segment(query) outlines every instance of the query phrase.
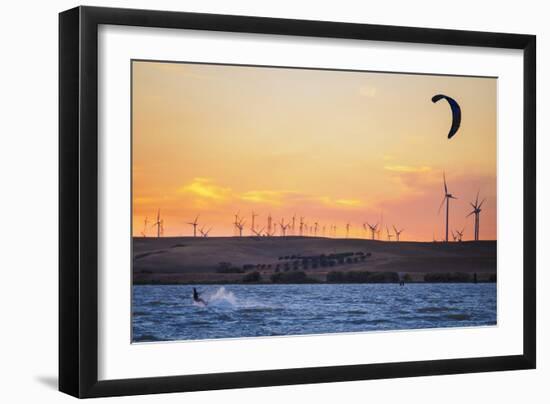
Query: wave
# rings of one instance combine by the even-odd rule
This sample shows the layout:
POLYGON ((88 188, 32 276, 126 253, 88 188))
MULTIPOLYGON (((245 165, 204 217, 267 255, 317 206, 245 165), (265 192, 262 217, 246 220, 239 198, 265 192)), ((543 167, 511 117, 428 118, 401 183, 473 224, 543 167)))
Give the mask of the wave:
POLYGON ((237 300, 233 292, 227 290, 223 287, 219 287, 219 288, 212 293, 212 292, 205 295, 205 299, 209 305, 229 305, 233 307, 237 305, 237 300))
POLYGON ((250 298, 246 299, 239 298, 231 291, 222 286, 214 290, 203 292, 201 296, 207 304, 205 305, 199 302, 193 302, 194 306, 208 307, 242 309, 251 310, 270 309, 274 309, 275 307, 267 305, 250 298))

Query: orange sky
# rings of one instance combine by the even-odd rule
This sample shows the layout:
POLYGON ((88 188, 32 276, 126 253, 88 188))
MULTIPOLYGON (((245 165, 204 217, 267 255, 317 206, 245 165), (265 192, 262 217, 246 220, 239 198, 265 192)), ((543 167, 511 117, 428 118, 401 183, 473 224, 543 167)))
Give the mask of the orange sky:
MULTIPOLYGON (((478 189, 482 198, 487 198, 481 214, 480 239, 496 239, 496 79, 232 66, 145 62, 133 61, 133 235, 138 236, 143 231, 145 216, 151 224, 160 208, 166 236, 192 235, 191 221, 199 214, 199 227, 212 228, 210 236, 233 235, 234 214, 238 211, 247 220, 243 234, 250 235, 251 211, 258 212, 257 229, 265 226, 268 214, 277 222, 303 216, 308 224, 319 223, 319 235, 323 226, 337 225, 337 237, 346 237, 345 224, 351 223, 350 236, 364 237, 363 222, 379 222, 382 214, 384 226, 404 228, 401 240, 431 240, 444 238, 444 210, 437 214, 443 194, 442 174, 445 170, 449 190, 460 199, 451 201, 450 229, 466 229, 464 239, 473 238, 473 217, 465 218, 478 189), (446 101, 431 103, 431 97, 440 92, 458 100, 462 110, 462 126, 453 139, 447 140, 452 115, 446 101)), ((145 233, 152 235, 156 232, 149 225, 145 233)))

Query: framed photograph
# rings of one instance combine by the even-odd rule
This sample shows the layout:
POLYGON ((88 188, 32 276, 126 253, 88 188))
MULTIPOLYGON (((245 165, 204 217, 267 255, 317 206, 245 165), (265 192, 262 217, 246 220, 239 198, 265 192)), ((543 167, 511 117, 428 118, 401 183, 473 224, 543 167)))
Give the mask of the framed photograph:
POLYGON ((79 398, 524 369, 536 367, 535 206, 535 36, 525 35, 174 12, 79 7, 60 13, 60 257, 59 390, 79 398))

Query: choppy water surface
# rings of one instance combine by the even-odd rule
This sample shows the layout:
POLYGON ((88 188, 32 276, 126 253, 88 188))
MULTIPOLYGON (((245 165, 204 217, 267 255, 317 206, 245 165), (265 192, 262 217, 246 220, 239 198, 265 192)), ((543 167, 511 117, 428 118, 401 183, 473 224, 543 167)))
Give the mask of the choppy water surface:
POLYGON ((133 287, 133 342, 181 340, 331 333, 449 327, 496 325, 496 283, 486 284, 408 284, 402 288, 396 284, 334 284, 282 285, 198 285, 197 289, 208 303, 206 307, 194 303, 192 299, 192 285, 137 285, 133 287))

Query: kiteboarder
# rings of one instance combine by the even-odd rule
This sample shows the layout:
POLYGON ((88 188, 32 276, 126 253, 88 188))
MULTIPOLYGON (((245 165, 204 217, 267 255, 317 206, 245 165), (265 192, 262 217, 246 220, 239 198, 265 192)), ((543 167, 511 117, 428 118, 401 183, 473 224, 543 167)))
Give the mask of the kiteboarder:
POLYGON ((198 303, 202 304, 206 306, 208 304, 199 296, 201 295, 197 292, 196 288, 193 287, 193 299, 195 303, 198 303))

